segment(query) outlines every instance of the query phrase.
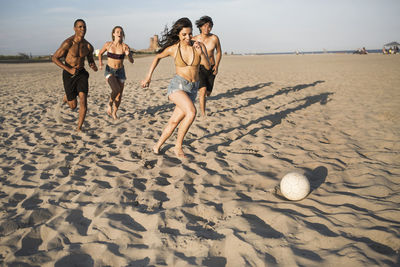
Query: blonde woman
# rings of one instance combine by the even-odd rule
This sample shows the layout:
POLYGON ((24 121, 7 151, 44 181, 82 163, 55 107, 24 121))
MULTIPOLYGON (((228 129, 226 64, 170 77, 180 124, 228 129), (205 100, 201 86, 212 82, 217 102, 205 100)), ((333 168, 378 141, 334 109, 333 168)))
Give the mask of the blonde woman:
POLYGON ((107 107, 107 114, 113 117, 113 119, 118 119, 117 112, 121 102, 124 87, 124 83, 126 79, 125 71, 123 63, 125 56, 129 56, 128 57, 129 62, 133 63, 134 61, 128 45, 123 42, 125 35, 122 26, 115 26, 112 31, 111 35, 112 37, 112 41, 106 42, 102 48, 99 53, 99 65, 101 70, 103 66, 102 56, 107 50, 107 63, 104 74, 106 79, 112 90, 110 98, 107 107))

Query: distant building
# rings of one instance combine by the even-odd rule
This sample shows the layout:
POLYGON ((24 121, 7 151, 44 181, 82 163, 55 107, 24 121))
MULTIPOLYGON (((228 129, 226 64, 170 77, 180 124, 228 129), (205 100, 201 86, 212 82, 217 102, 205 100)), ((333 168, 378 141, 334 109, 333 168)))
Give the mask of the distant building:
POLYGON ((154 36, 150 38, 150 44, 148 50, 152 51, 156 51, 159 47, 158 42, 158 35, 154 35, 154 36))
POLYGON ((149 43, 149 47, 147 49, 143 49, 135 50, 135 52, 142 53, 153 53, 157 51, 160 48, 158 44, 158 35, 154 35, 154 36, 150 38, 149 43))

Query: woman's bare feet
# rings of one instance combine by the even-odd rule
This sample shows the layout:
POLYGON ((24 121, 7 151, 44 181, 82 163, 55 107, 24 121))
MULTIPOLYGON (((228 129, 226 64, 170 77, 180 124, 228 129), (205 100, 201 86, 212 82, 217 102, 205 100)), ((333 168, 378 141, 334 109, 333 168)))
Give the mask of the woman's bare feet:
POLYGON ((67 102, 67 98, 66 93, 63 97, 63 101, 62 104, 68 103, 67 102))
POLYGON ((108 105, 107 110, 107 114, 110 116, 112 116, 112 102, 109 102, 108 105))
POLYGON ((112 116, 114 120, 116 120, 120 118, 116 115, 116 111, 115 108, 113 113, 112 111, 112 116))
POLYGON ((152 149, 154 154, 158 155, 160 152, 160 146, 157 144, 155 144, 152 149))
POLYGON ((177 157, 181 159, 186 158, 186 157, 182 149, 182 147, 176 147, 175 145, 174 150, 175 154, 177 157))
POLYGON ((115 102, 114 101, 113 107, 112 116, 114 120, 115 120, 119 119, 117 115, 116 115, 118 108, 115 102))

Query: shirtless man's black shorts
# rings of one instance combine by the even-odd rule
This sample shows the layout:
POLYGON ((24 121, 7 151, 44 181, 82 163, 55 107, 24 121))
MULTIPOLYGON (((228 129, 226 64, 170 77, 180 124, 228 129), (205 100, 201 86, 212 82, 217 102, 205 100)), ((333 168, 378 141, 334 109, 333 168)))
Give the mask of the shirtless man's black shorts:
POLYGON ((216 77, 213 73, 213 69, 214 65, 213 64, 210 68, 210 70, 208 70, 202 65, 200 65, 199 73, 199 77, 200 83, 199 88, 200 88, 206 87, 206 89, 209 95, 212 92, 215 78, 216 77))
POLYGON ((79 94, 79 92, 82 92, 88 95, 88 90, 89 84, 88 86, 89 73, 84 69, 80 69, 73 75, 72 75, 68 72, 64 70, 63 73, 63 80, 65 92, 67 97, 68 101, 71 101, 75 99, 79 94))

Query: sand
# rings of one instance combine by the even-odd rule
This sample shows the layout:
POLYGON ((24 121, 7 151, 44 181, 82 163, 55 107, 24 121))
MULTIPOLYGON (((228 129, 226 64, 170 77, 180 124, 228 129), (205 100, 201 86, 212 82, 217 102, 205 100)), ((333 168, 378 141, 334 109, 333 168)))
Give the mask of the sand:
POLYGON ((139 88, 139 81, 144 77, 153 58, 138 58, 133 65, 126 62, 127 81, 117 122, 106 115, 106 105, 110 90, 101 71, 96 73, 90 70, 90 91, 88 101, 88 112, 82 133, 76 133, 78 111, 71 112, 62 102, 63 90, 60 69, 52 63, 0 65, 0 136, 0 263, 5 266, 396 266, 400 263, 400 70, 400 56, 396 55, 328 55, 224 56, 213 92, 207 103, 208 117, 204 120, 198 115, 185 139, 184 149, 188 156, 187 160, 178 160, 173 153, 176 132, 157 155, 150 152, 169 118, 173 107, 166 97, 166 87, 174 73, 172 60, 164 59, 156 70, 150 89, 139 88), (294 202, 284 199, 279 193, 279 180, 290 171, 304 173, 310 181, 312 190, 306 199, 294 202))

